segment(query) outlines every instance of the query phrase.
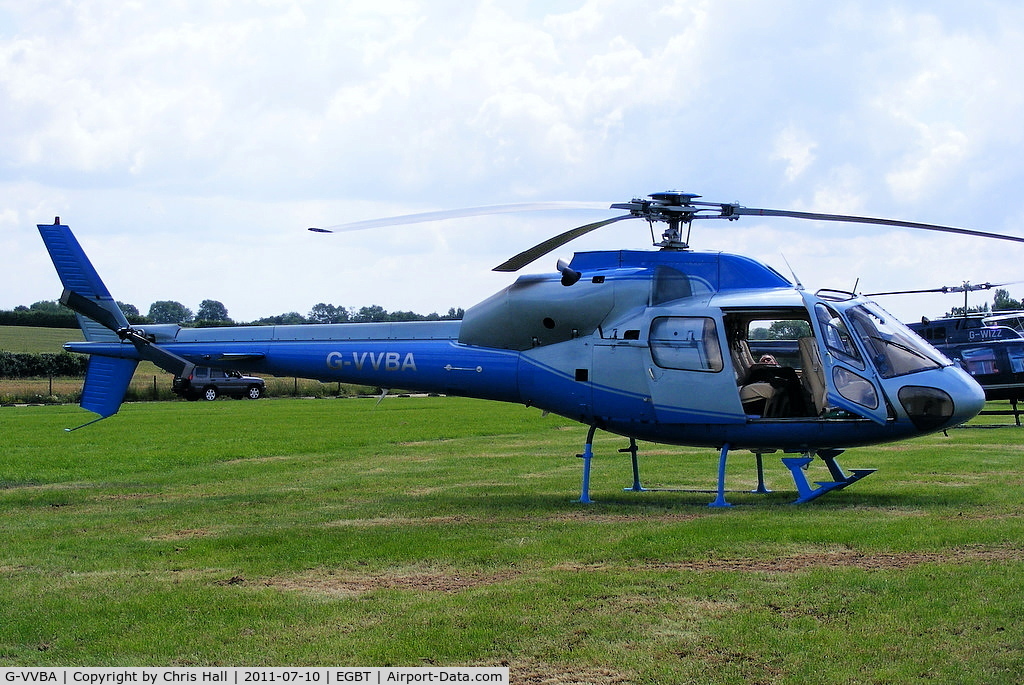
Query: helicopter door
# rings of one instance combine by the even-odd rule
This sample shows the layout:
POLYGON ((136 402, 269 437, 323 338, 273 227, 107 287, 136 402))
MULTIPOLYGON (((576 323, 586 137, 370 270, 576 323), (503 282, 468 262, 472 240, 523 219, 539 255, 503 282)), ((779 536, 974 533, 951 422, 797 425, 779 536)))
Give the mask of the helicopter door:
POLYGON ((700 316, 663 316, 652 319, 649 336, 650 362, 646 370, 656 420, 661 423, 738 423, 746 421, 732 373, 724 372, 723 348, 715 318, 700 316))
POLYGON ((802 294, 813 316, 811 318, 816 338, 803 338, 799 341, 804 385, 810 393, 818 415, 830 408, 844 410, 884 425, 888 418, 887 404, 873 369, 865 362, 845 322, 836 310, 807 293, 802 294))
POLYGON ((646 345, 639 340, 639 329, 636 338, 603 340, 593 347, 592 387, 593 391, 593 413, 595 417, 612 420, 638 421, 644 423, 652 422, 654 418, 646 382, 646 345))

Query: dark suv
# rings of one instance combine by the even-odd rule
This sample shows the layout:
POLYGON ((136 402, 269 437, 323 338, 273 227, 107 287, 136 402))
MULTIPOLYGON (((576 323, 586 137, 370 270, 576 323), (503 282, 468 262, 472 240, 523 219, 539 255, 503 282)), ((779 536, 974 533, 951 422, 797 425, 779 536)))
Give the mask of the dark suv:
POLYGON ((225 370, 208 367, 195 367, 191 375, 186 378, 175 376, 172 387, 172 391, 190 401, 194 401, 201 398, 210 401, 214 400, 222 394, 240 398, 258 399, 264 394, 265 382, 262 378, 243 375, 237 371, 225 370))

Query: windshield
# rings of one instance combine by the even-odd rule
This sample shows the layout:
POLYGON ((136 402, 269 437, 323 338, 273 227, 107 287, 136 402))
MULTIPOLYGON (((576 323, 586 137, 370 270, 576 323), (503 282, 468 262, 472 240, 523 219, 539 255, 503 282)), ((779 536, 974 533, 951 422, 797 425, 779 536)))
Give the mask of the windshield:
POLYGON ((862 342, 879 374, 883 378, 891 378, 929 369, 938 368, 952 364, 947 358, 916 335, 900 322, 873 303, 851 307, 846 313, 854 330, 862 342))

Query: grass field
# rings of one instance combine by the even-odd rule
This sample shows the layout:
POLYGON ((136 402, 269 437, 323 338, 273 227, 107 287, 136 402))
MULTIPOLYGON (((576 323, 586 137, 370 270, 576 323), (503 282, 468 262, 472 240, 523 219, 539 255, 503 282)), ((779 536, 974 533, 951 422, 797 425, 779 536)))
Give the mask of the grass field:
MULTIPOLYGON (((842 460, 846 467, 879 467, 876 475, 809 505, 792 506, 793 482, 776 458, 765 461, 771 496, 730 493, 731 509, 708 509, 711 494, 691 492, 623 493, 632 477, 623 439, 598 432, 590 505, 577 504, 584 427, 522 407, 450 398, 390 398, 375 408, 374 400, 277 400, 246 402, 128 404, 113 418, 69 435, 62 430, 90 416, 73 406, 0 407, 0 514, 4 539, 0 559, 0 663, 11 665, 510 665, 514 683, 1018 683, 1024 676, 1024 428, 977 426, 897 444, 853 450, 842 460)), ((714 485, 716 452, 641 444, 641 467, 647 487, 708 488, 714 485)), ((753 458, 738 452, 730 460, 729 487, 753 488, 753 458)))
POLYGON ((63 343, 71 341, 82 341, 84 338, 79 328, 71 329, 19 326, 0 326, 0 350, 15 352, 40 353, 58 353, 63 351, 63 343))

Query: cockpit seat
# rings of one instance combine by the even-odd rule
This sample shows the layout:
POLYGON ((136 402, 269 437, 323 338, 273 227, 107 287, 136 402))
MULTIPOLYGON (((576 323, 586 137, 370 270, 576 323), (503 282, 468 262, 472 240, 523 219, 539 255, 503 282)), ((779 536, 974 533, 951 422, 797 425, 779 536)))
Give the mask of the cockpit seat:
POLYGON ((753 415, 766 415, 766 410, 776 391, 770 383, 766 382, 757 382, 744 385, 740 387, 740 399, 746 414, 753 415))
POLYGON ((762 380, 750 382, 751 370, 756 365, 746 340, 739 339, 735 341, 730 350, 741 402, 745 413, 749 415, 764 415, 766 409, 775 393, 775 389, 770 382, 762 380))
POLYGON ((811 397, 816 415, 820 416, 827 406, 827 387, 825 381, 823 368, 815 337, 803 337, 798 340, 802 368, 801 381, 804 388, 811 397))
POLYGON ((750 370, 754 366, 755 362, 746 340, 739 339, 734 342, 730 348, 737 384, 742 385, 747 382, 750 370))

